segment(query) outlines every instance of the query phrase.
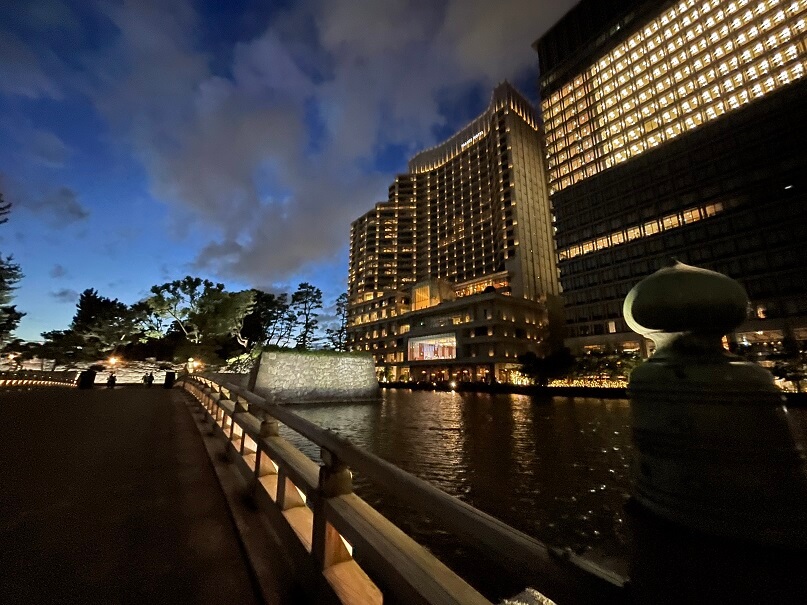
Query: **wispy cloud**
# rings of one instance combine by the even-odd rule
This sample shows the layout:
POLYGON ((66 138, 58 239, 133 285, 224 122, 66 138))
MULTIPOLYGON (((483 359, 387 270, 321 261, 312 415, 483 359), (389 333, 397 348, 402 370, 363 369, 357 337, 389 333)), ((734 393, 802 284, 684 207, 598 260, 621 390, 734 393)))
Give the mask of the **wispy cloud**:
POLYGON ((27 197, 23 197, 20 201, 20 206, 25 207, 42 218, 50 225, 54 227, 61 227, 85 220, 89 217, 89 210, 79 202, 77 193, 72 188, 64 186, 46 191, 44 194, 27 197))
POLYGON ((76 303, 80 296, 78 292, 72 289, 65 288, 50 292, 50 296, 59 303, 76 303))
POLYGON ((56 264, 49 270, 49 275, 51 278, 58 279, 66 276, 68 272, 66 268, 60 264, 56 264))

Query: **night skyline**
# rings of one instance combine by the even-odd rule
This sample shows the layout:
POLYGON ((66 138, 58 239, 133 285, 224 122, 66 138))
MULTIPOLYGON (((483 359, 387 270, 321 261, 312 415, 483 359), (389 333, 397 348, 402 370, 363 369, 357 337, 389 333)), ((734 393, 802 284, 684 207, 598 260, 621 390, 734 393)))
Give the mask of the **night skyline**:
POLYGON ((387 186, 413 153, 442 141, 485 109, 492 86, 507 78, 535 102, 537 62, 530 43, 557 20, 574 2, 399 2, 388 4, 310 1, 266 8, 255 1, 225 10, 205 2, 91 4, 53 0, 0 10, 0 190, 15 207, 1 234, 0 252, 13 255, 25 274, 14 302, 26 314, 16 335, 34 341, 42 331, 63 328, 69 323, 78 293, 88 287, 131 304, 145 296, 150 286, 193 273, 224 282, 231 288, 256 287, 276 291, 292 290, 300 280, 321 286, 328 303, 346 288, 349 221, 386 196, 387 186))

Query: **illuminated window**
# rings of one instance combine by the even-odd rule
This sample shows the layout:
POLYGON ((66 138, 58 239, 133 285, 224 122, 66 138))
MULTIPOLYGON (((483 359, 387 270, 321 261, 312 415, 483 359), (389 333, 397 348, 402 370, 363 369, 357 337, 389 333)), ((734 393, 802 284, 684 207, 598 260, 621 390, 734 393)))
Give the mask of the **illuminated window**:
POLYGON ((565 249, 558 252, 558 259, 563 260, 621 244, 625 242, 657 234, 663 227, 665 231, 678 228, 687 224, 698 221, 706 217, 711 217, 723 210, 723 205, 720 201, 706 206, 691 208, 683 211, 680 215, 677 213, 664 216, 659 220, 650 221, 641 226, 633 226, 623 231, 617 231, 607 236, 585 242, 565 249))
POLYGON ((559 190, 688 130, 740 107, 804 76, 807 53, 803 36, 806 30, 807 3, 802 0, 757 2, 716 0, 680 3, 645 24, 631 37, 600 58, 559 91, 553 94, 549 108, 554 108, 561 99, 575 99, 563 105, 567 112, 562 119, 551 120, 545 117, 547 141, 558 141, 549 151, 551 166, 560 166, 562 153, 570 155, 596 147, 600 157, 595 161, 586 159, 585 166, 550 170, 550 188, 559 190), (563 132, 573 132, 579 124, 591 125, 591 139, 588 130, 575 136, 564 136, 563 132), (637 137, 637 126, 644 131, 637 137), (589 115, 596 121, 587 122, 589 115))
POLYGON ((442 334, 438 335, 416 338, 410 338, 408 344, 408 361, 420 361, 431 360, 452 359, 456 359, 456 336, 453 334, 442 334))

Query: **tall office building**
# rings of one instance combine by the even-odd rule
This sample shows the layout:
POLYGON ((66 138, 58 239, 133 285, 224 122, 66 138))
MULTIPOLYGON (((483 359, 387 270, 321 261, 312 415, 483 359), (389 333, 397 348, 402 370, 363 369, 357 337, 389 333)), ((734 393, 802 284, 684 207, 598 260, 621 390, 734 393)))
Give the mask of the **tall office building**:
POLYGON ((550 196, 556 219, 558 256, 567 318, 568 344, 577 351, 592 347, 637 348, 642 345, 622 320, 621 305, 626 293, 640 279, 665 264, 670 257, 723 272, 743 283, 753 304, 749 319, 736 336, 745 344, 780 341, 788 327, 807 339, 807 145, 807 83, 804 77, 807 64, 807 0, 583 0, 535 44, 540 63, 540 82, 550 196))
POLYGON ((351 348, 373 351, 379 367, 390 368, 389 377, 440 378, 507 378, 516 365, 515 356, 528 350, 537 350, 547 339, 547 306, 553 307, 559 292, 553 235, 538 122, 533 108, 511 85, 504 83, 495 88, 489 108, 445 143, 417 154, 409 163, 408 172, 397 177, 389 190, 389 198, 351 224, 348 339, 351 348), (492 322, 508 321, 509 329, 495 327, 492 322), (475 304, 484 297, 484 304, 476 310, 475 304), (483 353, 477 345, 487 339, 483 353))

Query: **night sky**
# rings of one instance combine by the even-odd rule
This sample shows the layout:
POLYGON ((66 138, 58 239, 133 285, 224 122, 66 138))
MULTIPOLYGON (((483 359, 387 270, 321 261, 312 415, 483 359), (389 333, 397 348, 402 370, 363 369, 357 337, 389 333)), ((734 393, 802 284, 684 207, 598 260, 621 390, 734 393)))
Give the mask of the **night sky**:
POLYGON ((299 2, 150 0, 114 1, 15 0, 0 3, 0 190, 13 205, 9 223, 0 227, 0 253, 13 255, 25 274, 14 302, 26 314, 16 336, 36 341, 42 331, 68 327, 79 292, 89 287, 130 304, 146 296, 149 286, 192 274, 224 282, 231 289, 258 287, 270 291, 293 291, 300 280, 320 286, 327 306, 346 287, 349 223, 387 197, 387 186, 415 152, 442 141, 486 108, 494 85, 507 78, 535 102, 538 59, 530 45, 572 6, 575 0, 304 0, 299 2))

